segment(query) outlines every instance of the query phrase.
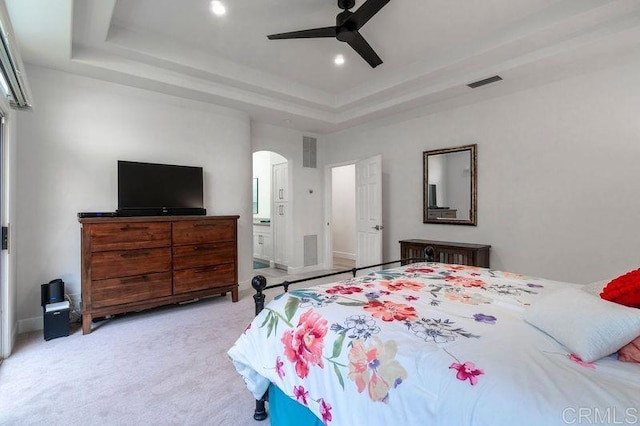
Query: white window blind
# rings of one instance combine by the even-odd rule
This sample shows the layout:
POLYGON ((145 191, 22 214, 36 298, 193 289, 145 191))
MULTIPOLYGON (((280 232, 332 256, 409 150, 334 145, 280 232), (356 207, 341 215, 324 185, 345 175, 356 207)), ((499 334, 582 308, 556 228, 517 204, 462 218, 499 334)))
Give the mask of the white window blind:
POLYGON ((17 109, 32 109, 31 97, 22 61, 18 51, 17 45, 7 9, 4 1, 0 1, 0 89, 7 98, 11 107, 17 109))

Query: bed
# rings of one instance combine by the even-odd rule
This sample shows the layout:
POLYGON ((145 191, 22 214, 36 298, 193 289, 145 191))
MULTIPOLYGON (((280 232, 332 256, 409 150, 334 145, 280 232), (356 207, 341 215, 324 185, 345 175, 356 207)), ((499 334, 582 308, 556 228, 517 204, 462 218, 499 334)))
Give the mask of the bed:
MULTIPOLYGON (((271 425, 462 425, 636 424, 640 421, 640 363, 618 361, 616 351, 640 336, 640 310, 599 299, 597 287, 564 283, 471 266, 423 262, 382 270, 322 285, 292 289, 276 297, 262 309, 264 281, 254 279, 257 316, 227 353, 256 400, 263 400, 268 389, 271 425)), ((257 418, 265 417, 263 401, 257 405, 257 418)))

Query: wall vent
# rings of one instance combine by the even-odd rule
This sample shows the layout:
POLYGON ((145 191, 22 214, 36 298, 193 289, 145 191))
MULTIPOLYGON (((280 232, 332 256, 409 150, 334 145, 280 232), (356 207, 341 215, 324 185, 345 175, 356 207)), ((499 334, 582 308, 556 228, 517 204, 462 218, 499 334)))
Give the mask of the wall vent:
POLYGON ((318 264, 317 235, 304 235, 304 266, 312 266, 318 264))
POLYGON ((304 136, 303 139, 303 167, 310 168, 317 168, 317 139, 312 137, 304 136))
POLYGON ((467 86, 471 88, 475 88, 493 83, 503 80, 500 76, 496 75, 488 78, 471 83, 467 85, 467 86))

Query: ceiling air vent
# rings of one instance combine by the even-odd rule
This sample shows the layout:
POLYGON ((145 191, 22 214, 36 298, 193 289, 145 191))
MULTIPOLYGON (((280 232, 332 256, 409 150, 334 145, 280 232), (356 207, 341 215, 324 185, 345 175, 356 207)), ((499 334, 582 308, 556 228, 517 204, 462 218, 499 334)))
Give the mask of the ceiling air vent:
POLYGON ((471 83, 467 85, 467 86, 471 88, 475 88, 486 85, 503 80, 500 76, 496 75, 488 78, 471 83))

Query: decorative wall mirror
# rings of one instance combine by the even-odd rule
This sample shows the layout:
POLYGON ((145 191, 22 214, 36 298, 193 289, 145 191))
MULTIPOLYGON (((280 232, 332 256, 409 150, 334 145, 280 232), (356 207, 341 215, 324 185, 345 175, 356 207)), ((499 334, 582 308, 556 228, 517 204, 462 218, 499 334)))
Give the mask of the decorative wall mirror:
POLYGON ((477 193, 476 170, 477 156, 476 152, 477 148, 476 144, 457 147, 427 151, 423 151, 423 223, 470 225, 476 226, 477 207, 476 202, 477 193))

